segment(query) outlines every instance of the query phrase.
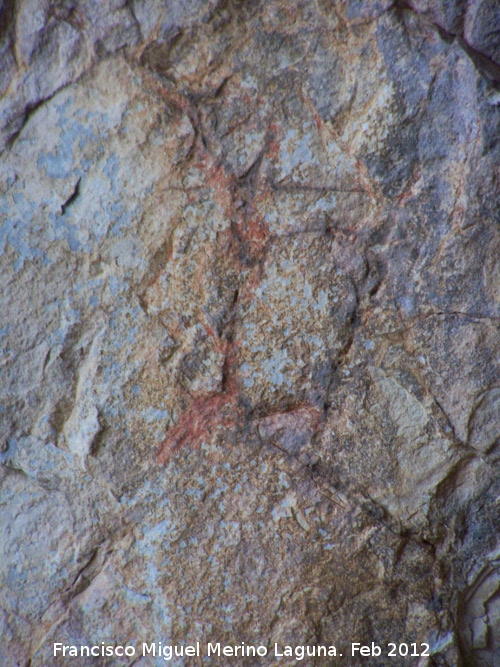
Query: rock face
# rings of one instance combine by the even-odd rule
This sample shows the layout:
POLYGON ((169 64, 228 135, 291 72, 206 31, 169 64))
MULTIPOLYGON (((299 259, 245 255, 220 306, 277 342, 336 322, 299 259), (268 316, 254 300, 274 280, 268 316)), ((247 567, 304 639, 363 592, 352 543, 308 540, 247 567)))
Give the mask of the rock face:
MULTIPOLYGON (((343 659, 304 658, 303 665, 360 665, 360 658, 349 657, 350 643, 428 643, 429 655, 407 660, 416 666, 487 667, 500 665, 500 17, 498 3, 486 0, 395 3, 383 0, 254 0, 5 1, 0 3, 0 287, 0 423, 2 439, 0 455, 0 663, 6 667, 161 665, 165 660, 138 654, 142 642, 256 644, 269 648, 268 657, 236 659, 230 664, 294 666, 296 658, 273 656, 273 646, 335 644, 343 659), (96 659, 52 656, 54 644, 134 644, 137 657, 96 659)), ((176 658, 172 665, 225 664, 220 658, 176 658)), ((363 666, 389 665, 390 657, 365 657, 363 666)))

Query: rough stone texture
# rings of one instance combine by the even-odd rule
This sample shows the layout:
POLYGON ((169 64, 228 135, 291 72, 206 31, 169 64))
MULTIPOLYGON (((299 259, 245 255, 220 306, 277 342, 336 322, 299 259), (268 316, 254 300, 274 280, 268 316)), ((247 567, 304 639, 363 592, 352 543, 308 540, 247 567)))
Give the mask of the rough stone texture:
MULTIPOLYGON (((226 643, 335 644, 346 654, 348 642, 428 642, 432 657, 413 660, 416 666, 490 667, 500 665, 500 190, 500 15, 495 0, 398 2, 358 0, 185 1, 3 0, 0 4, 0 230, 1 452, 0 664, 9 667, 63 666, 69 661, 51 656, 52 643, 221 641, 226 643)), ((388 663, 368 656, 361 664, 375 667, 388 663)), ((109 667, 133 663, 116 658, 105 661, 109 667)), ((133 665, 166 664, 143 657, 133 665)), ((358 666, 357 658, 328 663, 358 666)), ((71 665, 105 664, 74 658, 71 665)), ((271 657, 243 664, 276 664, 271 657)), ((309 657, 301 664, 327 664, 309 657)))

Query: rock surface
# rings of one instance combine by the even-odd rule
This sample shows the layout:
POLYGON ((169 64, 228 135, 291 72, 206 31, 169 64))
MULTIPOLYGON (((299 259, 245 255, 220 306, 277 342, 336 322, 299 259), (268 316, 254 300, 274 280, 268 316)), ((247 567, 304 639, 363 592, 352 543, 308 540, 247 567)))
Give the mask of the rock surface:
MULTIPOLYGON (((63 667, 69 659, 52 656, 52 643, 76 644, 219 641, 231 644, 335 644, 346 656, 328 664, 358 665, 347 653, 349 642, 427 642, 431 653, 410 663, 420 666, 490 667, 500 665, 500 15, 497 3, 484 0, 427 2, 347 1, 96 0, 4 0, 0 4, 0 345, 0 464, 0 663, 8 667, 63 667)), ((71 665, 161 665, 165 660, 114 658, 101 662, 73 657, 71 665)), ((296 659, 269 657, 243 663, 294 665, 296 659)), ((369 656, 361 664, 374 667, 388 662, 369 656)), ((325 659, 306 658, 302 664, 327 664, 325 659)), ((175 665, 203 664, 177 657, 175 665)))

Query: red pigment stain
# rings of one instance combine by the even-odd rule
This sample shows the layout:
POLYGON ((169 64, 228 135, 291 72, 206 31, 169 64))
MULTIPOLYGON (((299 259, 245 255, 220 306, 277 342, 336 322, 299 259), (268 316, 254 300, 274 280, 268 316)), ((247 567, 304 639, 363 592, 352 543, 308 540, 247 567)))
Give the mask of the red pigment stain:
POLYGON ((158 463, 165 464, 183 445, 199 446, 205 439, 209 439, 218 428, 232 429, 236 427, 238 422, 237 395, 231 392, 215 395, 194 400, 184 413, 178 424, 170 429, 158 453, 158 463))
MULTIPOLYGON (((221 393, 193 398, 179 420, 178 424, 169 429, 163 442, 160 447, 157 458, 160 464, 165 464, 177 452, 186 445, 193 447, 200 446, 203 441, 210 440, 218 429, 237 429, 241 424, 244 415, 240 400, 240 390, 236 376, 238 342, 228 342, 218 337, 212 328, 204 324, 205 331, 217 341, 217 348, 225 354, 223 373, 226 383, 221 393)), ((245 254, 256 260, 262 258, 269 235, 269 229, 265 222, 247 213, 230 228, 219 233, 217 242, 221 251, 238 270, 242 271, 243 267, 238 258, 239 251, 245 246, 245 254)), ((233 197, 235 190, 235 181, 233 175, 228 175, 223 166, 213 164, 207 155, 202 155, 199 166, 206 170, 206 185, 212 189, 214 200, 220 205, 228 219, 234 218, 233 197)), ((250 285, 241 285, 245 292, 249 286, 251 293, 258 283, 261 270, 251 272, 250 285)), ((271 153, 278 150, 279 144, 272 141, 267 145, 271 153)), ((278 128, 272 126, 270 130, 274 134, 278 128)))
POLYGON ((193 399, 183 414, 178 424, 170 429, 158 452, 158 462, 163 465, 180 449, 186 444, 194 447, 200 446, 204 440, 209 440, 218 429, 236 429, 241 420, 242 413, 239 403, 239 388, 232 372, 234 365, 236 344, 226 344, 226 356, 224 366, 224 373, 228 379, 224 391, 218 394, 193 399))
POLYGON ((269 127, 269 131, 266 148, 267 148, 267 156, 271 159, 275 159, 278 157, 280 148, 280 143, 277 137, 279 132, 279 128, 276 123, 272 123, 269 127))
POLYGON ((262 255, 269 236, 269 230, 268 226, 262 219, 251 218, 242 221, 236 225, 237 233, 240 240, 246 246, 246 253, 255 259, 259 259, 262 255))
MULTIPOLYGON (((222 392, 215 394, 193 398, 181 417, 179 423, 168 431, 158 453, 158 462, 163 465, 184 446, 199 447, 204 440, 209 441, 219 429, 236 429, 241 422, 243 414, 239 399, 241 390, 235 377, 235 369, 237 365, 238 342, 229 342, 219 337, 214 329, 205 323, 204 327, 206 332, 216 341, 216 349, 224 354, 223 377, 226 381, 222 392)), ((227 230, 221 234, 223 243, 221 250, 233 254, 233 261, 237 264, 237 254, 238 244, 231 231, 227 230)))
POLYGON ((239 387, 233 372, 236 360, 238 343, 234 342, 229 343, 220 339, 214 330, 209 327, 205 326, 206 332, 216 340, 218 349, 225 354, 223 369, 223 375, 226 379, 225 386, 221 393, 194 398, 184 412, 178 424, 170 429, 160 447, 157 458, 160 464, 164 464, 185 445, 193 447, 200 446, 204 440, 209 440, 218 429, 235 429, 241 421, 242 411, 239 405, 239 387))

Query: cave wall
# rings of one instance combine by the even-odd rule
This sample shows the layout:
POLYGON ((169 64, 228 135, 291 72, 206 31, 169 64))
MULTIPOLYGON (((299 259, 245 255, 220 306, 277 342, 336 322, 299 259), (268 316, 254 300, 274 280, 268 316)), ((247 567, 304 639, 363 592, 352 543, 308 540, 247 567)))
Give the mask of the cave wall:
MULTIPOLYGON (((95 1, 4 0, 0 5, 0 430, 0 664, 10 667, 167 664, 147 657, 132 661, 53 657, 52 644, 216 641, 273 645, 428 642, 431 654, 410 664, 473 667, 500 665, 500 331, 500 14, 497 2, 277 0, 131 0, 95 1)), ((230 663, 295 665, 295 658, 269 659, 230 663)), ((309 658, 301 664, 360 664, 346 656, 338 662, 309 658)), ((387 665, 378 658, 366 657, 363 666, 387 665)), ((178 657, 176 665, 203 664, 178 657)))

